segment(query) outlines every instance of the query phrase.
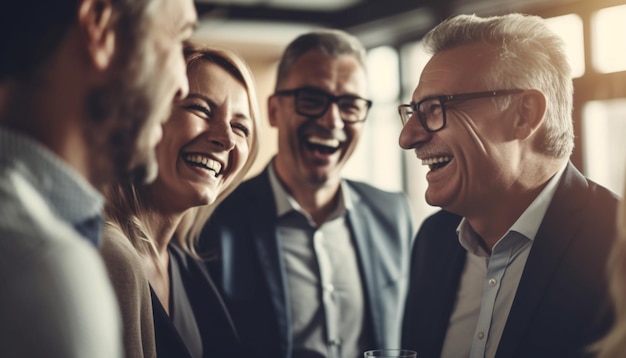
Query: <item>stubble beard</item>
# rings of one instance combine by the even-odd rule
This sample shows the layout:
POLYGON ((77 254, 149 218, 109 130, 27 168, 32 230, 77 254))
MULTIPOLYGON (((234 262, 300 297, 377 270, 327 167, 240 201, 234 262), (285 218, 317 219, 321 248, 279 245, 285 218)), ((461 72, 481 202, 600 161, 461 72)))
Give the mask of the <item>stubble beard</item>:
POLYGON ((165 117, 169 116, 173 104, 165 106, 158 100, 164 100, 163 85, 159 86, 158 76, 154 72, 156 59, 153 54, 140 46, 136 46, 128 64, 118 65, 114 72, 112 79, 102 86, 91 91, 87 100, 88 115, 93 125, 89 135, 93 143, 99 143, 99 153, 94 154, 94 164, 108 170, 114 180, 130 180, 139 184, 152 182, 157 177, 158 167, 155 150, 156 143, 151 142, 152 126, 160 125, 165 117))

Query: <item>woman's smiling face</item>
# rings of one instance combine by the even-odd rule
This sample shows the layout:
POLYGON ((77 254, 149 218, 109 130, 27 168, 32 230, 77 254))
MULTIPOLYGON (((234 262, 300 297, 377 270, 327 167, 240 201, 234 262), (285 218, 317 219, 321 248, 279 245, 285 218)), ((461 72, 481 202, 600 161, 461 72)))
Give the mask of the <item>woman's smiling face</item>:
POLYGON ((213 203, 219 194, 230 182, 242 168, 249 155, 253 122, 251 118, 247 91, 242 82, 218 64, 202 59, 191 66, 188 72, 190 90, 188 97, 176 104, 169 120, 163 126, 163 138, 157 148, 157 157, 159 165, 159 175, 150 189, 152 198, 148 199, 158 208, 170 211, 183 211, 195 206, 213 203))

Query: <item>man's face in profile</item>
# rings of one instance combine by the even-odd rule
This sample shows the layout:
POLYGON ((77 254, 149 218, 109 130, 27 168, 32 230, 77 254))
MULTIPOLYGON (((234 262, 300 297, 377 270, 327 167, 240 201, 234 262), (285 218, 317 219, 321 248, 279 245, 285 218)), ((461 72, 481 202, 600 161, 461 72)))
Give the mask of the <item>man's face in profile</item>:
POLYGON ((169 117, 173 102, 184 98, 188 92, 188 82, 182 48, 183 42, 191 37, 198 18, 192 0, 152 0, 150 14, 135 47, 129 49, 118 46, 117 51, 132 51, 131 57, 116 70, 117 74, 109 83, 99 90, 104 100, 100 100, 96 108, 108 105, 116 106, 114 110, 102 108, 102 110, 119 118, 109 118, 114 127, 108 142, 117 177, 132 176, 137 182, 151 182, 157 176, 158 166, 155 155, 155 148, 162 136, 162 125, 169 117))

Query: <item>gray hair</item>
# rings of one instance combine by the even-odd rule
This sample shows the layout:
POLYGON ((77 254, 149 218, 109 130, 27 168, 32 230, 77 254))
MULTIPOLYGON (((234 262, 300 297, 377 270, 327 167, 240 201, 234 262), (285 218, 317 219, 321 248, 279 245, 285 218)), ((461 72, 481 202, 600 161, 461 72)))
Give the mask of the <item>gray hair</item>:
POLYGON ((365 68, 365 49, 358 39, 349 33, 340 30, 332 29, 322 29, 301 35, 291 42, 284 51, 278 69, 276 85, 277 90, 288 76, 293 65, 302 55, 312 50, 318 51, 323 53, 330 57, 336 58, 342 55, 347 55, 354 56, 361 65, 365 68))
MULTIPOLYGON (((546 96, 547 105, 544 126, 538 137, 543 150, 546 154, 559 158, 570 156, 574 146, 573 124, 571 115, 573 104, 573 83, 571 79, 571 69, 567 60, 562 39, 548 29, 541 17, 519 14, 502 15, 482 18, 475 15, 459 15, 446 20, 434 28, 424 37, 423 42, 427 50, 434 54, 449 49, 468 44, 482 43, 494 45, 499 52, 487 81, 496 89, 538 89, 546 96)), ((508 104, 508 100, 504 98, 503 102, 508 104)))

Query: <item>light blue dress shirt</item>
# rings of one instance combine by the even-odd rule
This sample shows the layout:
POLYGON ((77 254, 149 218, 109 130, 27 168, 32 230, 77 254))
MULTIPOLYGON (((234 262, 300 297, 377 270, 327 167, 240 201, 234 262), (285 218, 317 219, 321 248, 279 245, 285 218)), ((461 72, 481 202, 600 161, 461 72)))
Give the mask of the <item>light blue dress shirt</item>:
MULTIPOLYGON (((3 177, 20 178, 35 188, 41 197, 54 212, 59 219, 68 223, 75 227, 86 221, 97 217, 101 219, 104 200, 103 196, 97 191, 80 175, 61 159, 44 147, 30 139, 7 129, 0 127, 0 166, 3 177)), ((97 246, 99 242, 92 242, 97 246)))
POLYGON ((494 245, 491 255, 479 244, 480 237, 463 218, 457 229, 460 244, 467 250, 467 258, 458 289, 456 303, 451 316, 442 351, 441 358, 450 358, 469 357, 473 358, 494 357, 511 308, 522 273, 536 234, 553 197, 565 167, 556 173, 540 193, 499 241, 494 245))
POLYGON ((346 219, 346 211, 352 209, 352 202, 348 189, 342 181, 337 207, 321 225, 317 225, 311 217, 281 185, 272 166, 269 172, 270 181, 276 202, 278 222, 278 234, 286 267, 294 341, 294 357, 309 356, 316 354, 330 358, 356 357, 361 355, 365 348, 365 335, 363 330, 365 317, 365 304, 356 251, 346 219))
POLYGON ((74 225, 100 214, 104 198, 79 175, 54 154, 33 140, 0 126, 0 318, 0 345, 3 356, 12 357, 116 358, 122 356, 121 325, 117 303, 101 259, 93 244, 75 230, 74 225))

